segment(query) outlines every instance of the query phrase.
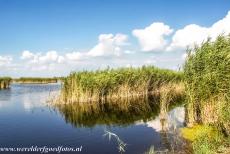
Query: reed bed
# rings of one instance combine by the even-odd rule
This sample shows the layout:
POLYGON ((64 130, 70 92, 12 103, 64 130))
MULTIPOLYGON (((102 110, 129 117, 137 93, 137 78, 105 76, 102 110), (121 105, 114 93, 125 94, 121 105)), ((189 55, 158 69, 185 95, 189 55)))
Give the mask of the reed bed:
POLYGON ((196 124, 202 124, 215 126, 217 128, 226 136, 230 136, 230 36, 223 36, 221 35, 213 42, 209 39, 200 46, 188 50, 188 57, 184 67, 185 81, 185 88, 187 100, 188 102, 186 110, 186 118, 188 126, 192 126, 196 124))
POLYGON ((10 87, 10 84, 12 79, 9 77, 0 77, 0 91, 2 89, 6 89, 10 87))
POLYGON ((196 47, 189 51, 189 56, 184 66, 186 92, 189 105, 192 109, 190 110, 191 114, 190 121, 197 123, 229 123, 230 125, 230 61, 230 36, 225 37, 220 35, 215 42, 211 42, 210 39, 203 43, 200 47, 196 47), (224 113, 229 116, 222 117, 224 113), (228 107, 223 109, 222 106, 228 107))
POLYGON ((53 83, 57 83, 58 81, 58 79, 56 78, 45 78, 31 77, 22 77, 20 78, 12 80, 16 83, 31 84, 42 84, 53 83))
POLYGON ((151 66, 144 66, 139 68, 127 68, 109 69, 93 71, 89 71, 73 72, 65 79, 63 88, 61 94, 61 100, 65 103, 88 102, 101 102, 109 100, 115 100, 136 98, 141 97, 145 97, 155 92, 160 87, 165 84, 181 82, 183 79, 183 73, 165 69, 161 69, 151 66))

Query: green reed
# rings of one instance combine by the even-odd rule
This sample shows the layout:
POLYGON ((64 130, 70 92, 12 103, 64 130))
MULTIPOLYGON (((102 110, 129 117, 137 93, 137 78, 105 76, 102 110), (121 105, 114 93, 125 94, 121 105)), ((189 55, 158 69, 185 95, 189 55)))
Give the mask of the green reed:
MULTIPOLYGON (((220 120, 223 122, 220 118, 223 111, 221 108, 224 104, 228 108, 229 108, 230 98, 230 37, 219 36, 215 42, 211 42, 210 39, 203 43, 200 47, 196 47, 189 51, 189 56, 186 62, 184 67, 185 81, 187 97, 189 102, 193 108, 194 121, 198 122, 202 122, 215 120, 216 122, 220 120), (204 108, 211 110, 212 106, 216 106, 219 111, 217 117, 213 117, 214 119, 206 119, 209 113, 203 113, 204 108)), ((230 116, 224 118, 224 123, 229 122, 230 124, 230 116)), ((229 109, 225 111, 229 113, 229 109)))
POLYGON ((22 77, 20 78, 12 80, 17 83, 29 83, 27 84, 34 83, 44 84, 49 83, 57 83, 58 79, 59 78, 46 78, 32 77, 22 77))
POLYGON ((108 99, 116 99, 137 97, 146 96, 150 94, 150 93, 154 91, 162 85, 172 82, 176 83, 181 81, 183 77, 183 73, 165 69, 161 69, 151 66, 145 66, 138 68, 129 68, 107 69, 103 70, 89 71, 73 72, 65 79, 64 84, 62 91, 62 98, 65 103, 84 102, 99 101, 105 101, 108 99))
POLYGON ((191 126, 195 124, 195 123, 212 125, 220 129, 222 133, 226 136, 230 135, 230 36, 225 36, 221 35, 214 42, 209 39, 200 46, 188 50, 188 57, 186 62, 184 66, 185 84, 186 94, 188 103, 186 108, 187 112, 186 116, 188 125, 191 126))
POLYGON ((12 79, 9 77, 0 77, 0 91, 2 89, 6 89, 10 87, 10 84, 12 79))

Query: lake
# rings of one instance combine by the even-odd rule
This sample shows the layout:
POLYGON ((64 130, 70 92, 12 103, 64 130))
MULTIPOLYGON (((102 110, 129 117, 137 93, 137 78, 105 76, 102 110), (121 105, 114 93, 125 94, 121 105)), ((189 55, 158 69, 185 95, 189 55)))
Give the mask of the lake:
POLYGON ((127 144, 125 148, 125 153, 136 154, 146 153, 152 146, 156 150, 164 151, 170 148, 174 143, 175 136, 175 128, 179 128, 184 126, 184 108, 176 106, 171 108, 166 115, 167 119, 165 124, 167 128, 165 131, 162 121, 162 118, 159 114, 161 109, 152 109, 151 112, 138 114, 138 112, 127 111, 127 113, 113 109, 108 109, 104 107, 102 111, 95 113, 91 110, 90 114, 84 110, 84 113, 80 112, 79 108, 70 105, 60 108, 47 105, 47 101, 52 95, 60 90, 61 86, 60 84, 45 84, 41 85, 37 84, 12 84, 10 89, 0 90, 0 147, 44 147, 56 147, 60 146, 67 147, 82 147, 80 152, 76 153, 85 153, 90 154, 94 153, 107 154, 119 153, 118 150, 117 140, 113 137, 109 141, 109 137, 104 135, 106 130, 116 134, 123 142, 127 144))

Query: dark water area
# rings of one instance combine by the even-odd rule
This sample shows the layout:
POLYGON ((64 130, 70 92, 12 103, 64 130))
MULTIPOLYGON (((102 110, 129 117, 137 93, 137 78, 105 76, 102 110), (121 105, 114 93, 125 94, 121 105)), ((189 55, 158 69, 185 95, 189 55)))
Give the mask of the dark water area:
MULTIPOLYGON (((60 84, 54 84, 33 85, 27 84, 12 84, 10 89, 4 90, 0 90, 0 147, 29 147, 33 146, 42 147, 55 147, 59 146, 68 147, 82 147, 81 152, 76 152, 74 153, 99 154, 112 154, 118 153, 117 142, 114 138, 109 139, 105 134, 105 130, 115 133, 123 141, 127 144, 125 148, 125 153, 134 154, 139 154, 144 153, 154 146, 154 150, 163 150, 168 149, 172 140, 173 133, 172 132, 174 127, 178 128, 183 127, 184 121, 184 107, 171 107, 166 115, 167 119, 163 124, 159 106, 154 106, 150 105, 148 110, 141 110, 138 113, 137 110, 129 109, 120 110, 109 106, 103 106, 103 109, 99 110, 92 110, 92 107, 80 108, 70 105, 62 107, 57 107, 53 108, 47 105, 47 99, 60 90, 60 84)), ((23 152, 27 154, 32 152, 23 152)), ((69 152, 60 152, 64 154, 69 152)))

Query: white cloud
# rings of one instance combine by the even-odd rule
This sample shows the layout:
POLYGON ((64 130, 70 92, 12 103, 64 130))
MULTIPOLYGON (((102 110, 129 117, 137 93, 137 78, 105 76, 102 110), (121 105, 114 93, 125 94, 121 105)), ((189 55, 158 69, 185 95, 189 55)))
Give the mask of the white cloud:
POLYGON ((35 55, 29 51, 28 50, 24 50, 26 51, 23 51, 21 58, 22 59, 30 59, 34 57, 35 55))
POLYGON ((196 44, 200 44, 204 41, 209 37, 213 40, 215 40, 217 36, 221 34, 225 34, 226 35, 230 33, 230 11, 229 11, 226 16, 209 27, 202 26, 195 24, 190 24, 181 29, 179 29, 171 36, 172 40, 169 44, 169 39, 165 38, 171 35, 173 31, 169 26, 164 24, 164 23, 159 22, 155 22, 153 23, 149 26, 143 29, 137 29, 133 30, 132 34, 137 38, 140 44, 142 51, 165 51, 185 50, 187 46, 192 46, 196 44))
POLYGON ((59 55, 58 54, 56 51, 49 51, 44 55, 42 56, 38 56, 37 59, 39 63, 60 63, 64 62, 64 57, 59 55))
POLYGON ((119 33, 115 35, 111 34, 103 34, 99 35, 98 42, 98 44, 91 49, 87 54, 89 56, 97 57, 98 56, 119 56, 121 55, 123 51, 122 46, 129 44, 127 42, 128 38, 127 35, 121 34, 120 35, 119 33))
POLYGON ((211 37, 212 40, 215 40, 217 36, 221 34, 225 34, 226 35, 230 33, 230 10, 227 15, 223 19, 218 21, 215 23, 210 27, 203 27, 195 24, 191 24, 186 26, 182 29, 177 30, 174 35, 173 35, 171 44, 167 48, 168 51, 179 50, 186 50, 184 49, 188 46, 192 46, 195 44, 200 44, 204 41, 209 37, 211 37))
POLYGON ((43 53, 34 53, 27 50, 26 50, 22 52, 22 54, 21 59, 24 60, 20 63, 24 64, 21 69, 28 69, 33 71, 37 71, 50 70, 58 69, 59 65, 65 62, 65 57, 61 55, 58 54, 57 51, 52 50, 42 54, 43 53))
POLYGON ((0 56, 0 66, 4 66, 10 64, 12 62, 13 58, 10 56, 0 56))
POLYGON ((170 45, 167 49, 169 51, 177 49, 184 49, 188 46, 193 45, 196 43, 200 43, 206 39, 207 39, 208 35, 208 29, 204 27, 201 27, 197 25, 193 24, 186 26, 182 29, 176 31, 176 32, 172 38, 172 41, 170 45))
POLYGON ((29 61, 29 63, 40 64, 45 64, 56 63, 60 63, 64 62, 65 58, 62 56, 58 55, 58 53, 57 52, 53 50, 49 51, 44 54, 38 53, 33 53, 27 50, 24 50, 22 54, 21 59, 29 61))
POLYGON ((142 51, 160 51, 164 50, 164 49, 168 42, 166 41, 165 36, 169 36, 173 31, 169 26, 164 24, 165 23, 158 22, 154 22, 156 23, 153 23, 149 26, 143 29, 137 29, 133 30, 132 34, 137 38, 141 46, 142 51))
POLYGON ((70 52, 72 53, 67 53, 66 56, 67 59, 70 60, 77 61, 78 60, 82 60, 86 55, 84 53, 80 52, 70 52))
POLYGON ((215 38, 220 34, 222 33, 229 34, 230 32, 230 10, 225 17, 221 20, 220 20, 212 25, 213 26, 209 29, 209 33, 210 37, 215 38))

